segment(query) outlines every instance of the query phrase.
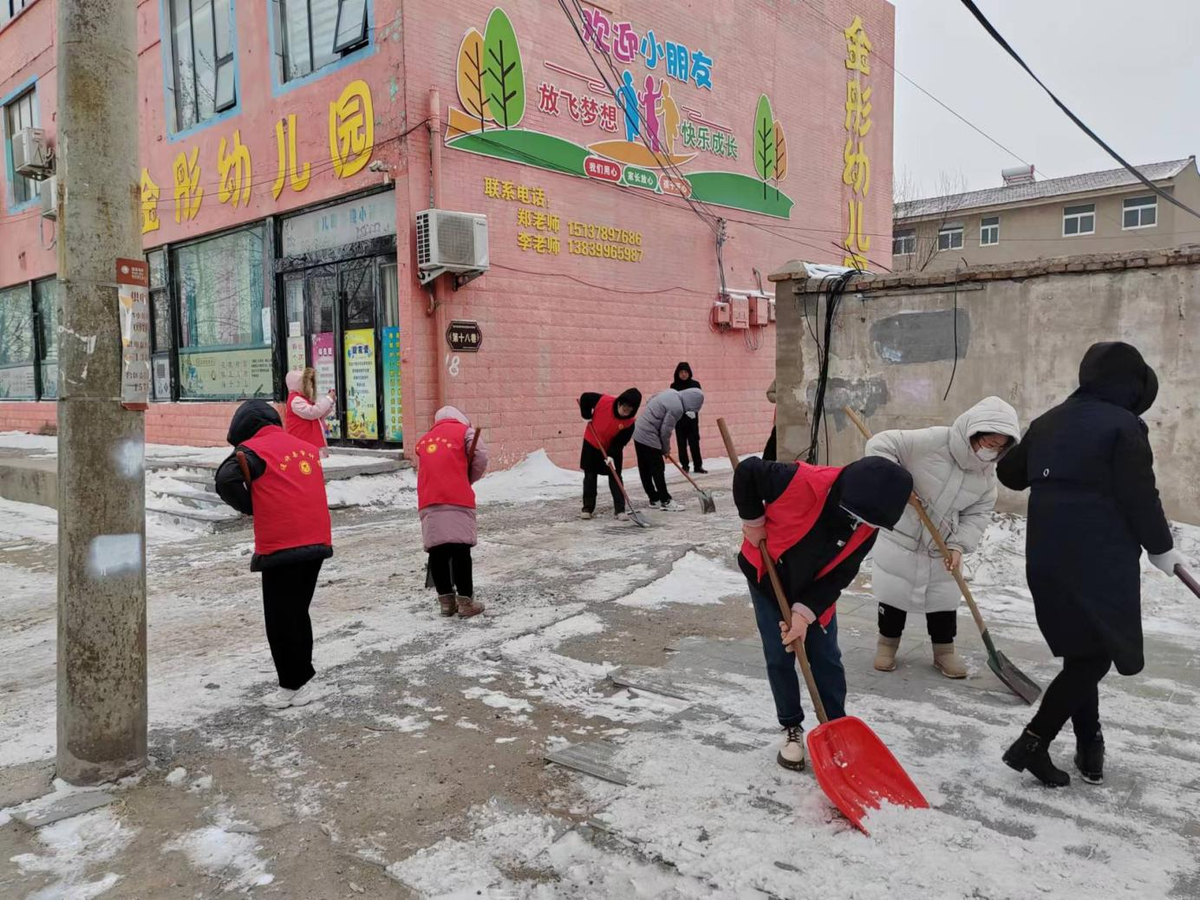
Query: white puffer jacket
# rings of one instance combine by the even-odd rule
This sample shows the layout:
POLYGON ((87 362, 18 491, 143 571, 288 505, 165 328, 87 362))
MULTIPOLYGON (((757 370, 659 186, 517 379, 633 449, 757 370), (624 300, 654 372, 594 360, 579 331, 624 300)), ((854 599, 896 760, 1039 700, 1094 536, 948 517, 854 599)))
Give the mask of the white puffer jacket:
MULTIPOLYGON (((879 433, 866 443, 866 454, 892 459, 913 475, 914 487, 950 547, 967 554, 973 551, 988 526, 998 493, 994 462, 983 462, 970 447, 970 436, 984 432, 999 433, 1020 440, 1019 421, 1014 407, 998 397, 987 397, 958 417, 950 428, 942 426, 913 430, 892 430, 879 433)), ((874 562, 873 589, 877 601, 915 614, 957 609, 961 596, 952 575, 945 568, 941 554, 914 510, 909 507, 893 531, 881 531, 872 554, 874 562)))

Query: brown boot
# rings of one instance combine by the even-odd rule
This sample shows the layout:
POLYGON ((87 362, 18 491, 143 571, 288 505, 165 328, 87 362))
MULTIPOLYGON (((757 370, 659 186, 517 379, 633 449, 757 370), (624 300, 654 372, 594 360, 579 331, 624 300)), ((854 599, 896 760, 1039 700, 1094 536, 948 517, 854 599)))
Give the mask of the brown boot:
POLYGON ((456 594, 445 594, 438 597, 440 608, 440 614, 444 617, 454 616, 456 612, 456 594))
POLYGON ((956 653, 953 641, 943 644, 933 643, 934 665, 942 674, 949 678, 957 679, 967 678, 968 672, 965 661, 956 653))
POLYGON ((879 635, 877 643, 877 651, 874 663, 874 668, 879 671, 890 672, 897 668, 896 657, 901 640, 900 638, 889 638, 879 635))
POLYGON ((469 597, 459 595, 457 598, 457 612, 460 617, 467 618, 481 614, 484 610, 484 604, 476 601, 469 597))

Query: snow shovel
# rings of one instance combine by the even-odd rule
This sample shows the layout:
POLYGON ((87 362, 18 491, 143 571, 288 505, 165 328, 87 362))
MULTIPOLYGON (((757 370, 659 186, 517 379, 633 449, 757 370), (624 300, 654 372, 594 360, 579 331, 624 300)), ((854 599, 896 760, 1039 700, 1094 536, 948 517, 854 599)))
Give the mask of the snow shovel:
POLYGON ((1193 594, 1200 598, 1200 585, 1192 575, 1180 564, 1176 564, 1174 571, 1175 575, 1191 590, 1193 594))
POLYGON ((671 461, 691 485, 699 494, 701 508, 703 513, 716 513, 716 508, 714 498, 710 492, 700 488, 676 460, 669 454, 664 454, 667 459, 671 461))
MULTIPOLYGON (((476 428, 470 445, 467 454, 467 464, 468 478, 473 461, 482 428, 476 428)), ((431 571, 431 564, 427 558, 425 577, 425 588, 427 589, 435 587, 431 571)))
MULTIPOLYGON (((1028 704, 1032 705, 1040 695, 1041 687, 1025 674, 1004 654, 996 649, 984 620, 971 591, 959 570, 955 567, 951 572, 969 608, 979 630, 988 655, 988 666, 1002 683, 1028 704)), ((937 527, 933 522, 915 494, 909 502, 915 510, 945 559, 949 562, 952 558, 950 551, 937 527)), ((870 440, 871 434, 866 425, 854 410, 844 406, 844 411, 865 437, 870 440)))
MULTIPOLYGON (((621 478, 617 472, 614 465, 610 462, 606 450, 601 450, 605 455, 605 460, 612 477, 616 482, 625 501, 627 515, 636 525, 642 528, 650 528, 651 524, 644 515, 634 508, 621 478)), ((600 441, 593 428, 590 421, 587 427, 599 445, 600 441)))
MULTIPOLYGON (((928 802, 897 760, 867 724, 856 717, 848 716, 830 721, 823 704, 802 641, 796 640, 791 646, 807 686, 813 706, 820 724, 806 735, 806 741, 815 776, 825 794, 851 823, 865 834, 870 834, 862 821, 870 809, 878 809, 883 801, 913 809, 928 808, 928 802)), ((759 547, 783 620, 790 626, 791 610, 764 540, 759 547)), ((725 422, 719 417, 717 423, 732 464, 736 470, 738 457, 725 422)))

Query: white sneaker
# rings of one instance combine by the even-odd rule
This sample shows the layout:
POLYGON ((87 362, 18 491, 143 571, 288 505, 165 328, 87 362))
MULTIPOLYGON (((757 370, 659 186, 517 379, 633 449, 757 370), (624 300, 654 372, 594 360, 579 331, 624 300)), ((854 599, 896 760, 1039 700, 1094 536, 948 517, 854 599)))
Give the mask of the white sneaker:
POLYGON ((296 695, 297 691, 283 688, 279 688, 275 693, 267 695, 263 700, 264 705, 269 708, 276 709, 285 709, 291 706, 293 699, 296 695))
POLYGON ((687 507, 677 501, 672 500, 661 504, 661 509, 666 511, 677 512, 686 511, 687 507))
POLYGON ((624 521, 628 520, 628 516, 626 512, 619 512, 614 514, 617 521, 624 521))
POLYGON ((291 707, 298 707, 304 706, 316 700, 324 699, 329 693, 329 689, 325 686, 310 681, 300 688, 294 695, 291 700, 291 707))
POLYGON ((580 512, 579 518, 582 520, 589 520, 593 519, 593 513, 585 510, 580 512))
POLYGON ((662 507, 658 501, 651 501, 647 504, 649 509, 658 510, 662 508, 662 507))
POLYGON ((777 761, 780 766, 793 771, 800 771, 804 770, 806 762, 804 735, 802 726, 791 726, 786 729, 785 740, 777 755, 777 761))

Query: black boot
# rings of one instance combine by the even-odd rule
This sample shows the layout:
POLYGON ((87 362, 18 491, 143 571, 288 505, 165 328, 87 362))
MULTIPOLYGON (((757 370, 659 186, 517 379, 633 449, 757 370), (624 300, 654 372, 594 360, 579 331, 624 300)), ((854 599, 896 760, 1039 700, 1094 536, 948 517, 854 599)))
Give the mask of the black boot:
POLYGON ((1018 771, 1028 771, 1049 787, 1058 787, 1070 785, 1070 777, 1067 773, 1055 767, 1048 753, 1048 743, 1026 729, 1003 755, 1003 761, 1012 768, 1018 771))
POLYGON ((1103 736, 1098 730, 1094 739, 1087 743, 1077 740, 1077 746, 1074 758, 1074 763, 1084 781, 1089 784, 1098 785, 1103 783, 1103 769, 1105 753, 1105 748, 1103 736))

